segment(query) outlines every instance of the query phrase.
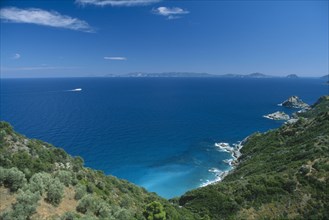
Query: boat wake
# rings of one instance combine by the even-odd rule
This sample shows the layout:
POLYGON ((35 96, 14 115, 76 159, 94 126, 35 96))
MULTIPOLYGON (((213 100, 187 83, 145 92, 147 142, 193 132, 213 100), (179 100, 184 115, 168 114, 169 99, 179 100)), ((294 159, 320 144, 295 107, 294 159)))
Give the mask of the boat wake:
POLYGON ((75 88, 77 89, 68 90, 66 91, 74 92, 78 92, 82 91, 82 88, 75 88))

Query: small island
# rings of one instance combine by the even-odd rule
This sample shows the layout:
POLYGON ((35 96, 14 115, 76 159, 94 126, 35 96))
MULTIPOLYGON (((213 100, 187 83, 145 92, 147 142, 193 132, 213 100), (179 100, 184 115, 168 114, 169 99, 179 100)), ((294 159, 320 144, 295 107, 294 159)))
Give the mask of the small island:
POLYGON ((290 97, 286 100, 280 104, 279 105, 279 106, 283 106, 289 108, 300 108, 304 109, 305 108, 309 108, 309 105, 301 100, 298 96, 292 96, 290 97))

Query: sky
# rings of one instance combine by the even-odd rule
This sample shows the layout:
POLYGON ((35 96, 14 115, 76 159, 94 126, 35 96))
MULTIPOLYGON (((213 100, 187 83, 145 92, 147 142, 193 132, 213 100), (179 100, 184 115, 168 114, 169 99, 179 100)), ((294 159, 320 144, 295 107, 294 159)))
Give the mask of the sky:
POLYGON ((214 0, 210 1, 192 0, 73 0, 54 1, 50 0, 25 1, 1 0, 0 62, 1 78, 62 77, 103 76, 109 74, 122 74, 134 72, 160 73, 165 72, 192 72, 216 74, 246 74, 259 72, 270 75, 282 76, 295 73, 300 76, 322 76, 328 74, 328 1, 266 1, 230 1, 214 0))

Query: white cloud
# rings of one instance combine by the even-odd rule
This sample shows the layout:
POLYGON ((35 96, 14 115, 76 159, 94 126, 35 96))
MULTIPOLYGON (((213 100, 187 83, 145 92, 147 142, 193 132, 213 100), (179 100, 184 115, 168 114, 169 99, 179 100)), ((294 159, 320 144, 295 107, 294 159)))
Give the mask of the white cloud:
POLYGON ((0 9, 0 18, 7 22, 20 23, 25 23, 34 24, 53 27, 69 29, 79 31, 90 32, 94 32, 93 28, 85 21, 70 17, 71 16, 62 15, 55 11, 48 11, 40 9, 35 8, 21 9, 14 7, 9 7, 0 9))
POLYGON ((88 5, 88 4, 92 5, 101 6, 108 6, 106 5, 113 6, 140 6, 147 5, 159 2, 162 0, 76 0, 76 3, 83 5, 88 5))
POLYGON ((0 67, 1 71, 27 71, 44 70, 58 70, 73 69, 77 69, 80 67, 74 67, 56 66, 45 66, 41 65, 43 66, 32 66, 14 67, 0 67))
POLYGON ((177 19, 181 17, 180 15, 189 14, 190 12, 181 8, 177 7, 167 8, 169 7, 159 7, 157 8, 152 10, 153 13, 158 15, 165 16, 170 20, 175 19, 177 19))
POLYGON ((107 56, 103 58, 106 60, 113 60, 124 61, 128 59, 125 57, 107 57, 107 56))
POLYGON ((12 59, 15 59, 16 60, 21 58, 21 55, 17 53, 13 55, 12 59))

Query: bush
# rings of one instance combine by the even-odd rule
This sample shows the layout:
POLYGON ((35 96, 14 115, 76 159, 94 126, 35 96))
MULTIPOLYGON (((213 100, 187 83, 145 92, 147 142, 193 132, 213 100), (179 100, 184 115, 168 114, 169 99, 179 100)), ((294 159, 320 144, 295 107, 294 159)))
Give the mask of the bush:
POLYGON ((50 184, 53 180, 53 179, 50 174, 43 172, 42 172, 34 174, 30 179, 28 188, 33 192, 39 192, 41 196, 42 195, 48 190, 50 184))
POLYGON ((145 211, 143 213, 144 217, 148 220, 165 220, 166 218, 166 212, 165 212, 161 203, 154 201, 147 205, 145 211))
POLYGON ((48 193, 47 191, 47 196, 46 200, 50 203, 56 206, 58 205, 63 197, 64 185, 56 178, 52 180, 53 181, 49 184, 48 193))
POLYGON ((4 185, 6 187, 10 188, 11 191, 14 192, 23 187, 26 183, 27 182, 25 177, 24 173, 19 170, 15 167, 14 168, 6 169, 1 167, 0 170, 0 185, 4 185))
POLYGON ((55 175, 60 181, 61 182, 66 186, 69 186, 71 184, 72 180, 72 178, 73 174, 69 171, 63 170, 59 170, 61 171, 58 171, 55 175))
POLYGON ((87 192, 91 194, 94 192, 94 188, 95 188, 94 184, 90 182, 88 182, 87 187, 87 192))
POLYGON ((76 213, 72 212, 68 212, 64 213, 61 217, 60 220, 74 220, 79 219, 80 216, 76 213))
POLYGON ((7 169, 6 169, 2 167, 0 167, 0 186, 4 185, 5 181, 7 177, 7 169))
POLYGON ((75 200, 79 200, 84 196, 87 194, 86 187, 85 185, 78 185, 75 190, 75 200))
POLYGON ((109 217, 110 215, 110 210, 108 204, 103 200, 92 195, 85 195, 80 201, 77 207, 77 211, 82 213, 85 214, 92 214, 98 217, 105 218, 109 217))
POLYGON ((40 197, 38 193, 33 193, 29 190, 25 191, 20 190, 18 196, 17 194, 16 202, 13 206, 12 210, 8 211, 10 212, 5 212, 1 217, 1 219, 5 220, 20 219, 29 219, 30 216, 36 211, 37 203, 40 197))
POLYGON ((113 214, 113 218, 117 220, 127 220, 136 219, 131 211, 130 211, 126 209, 120 208, 116 210, 113 214))

